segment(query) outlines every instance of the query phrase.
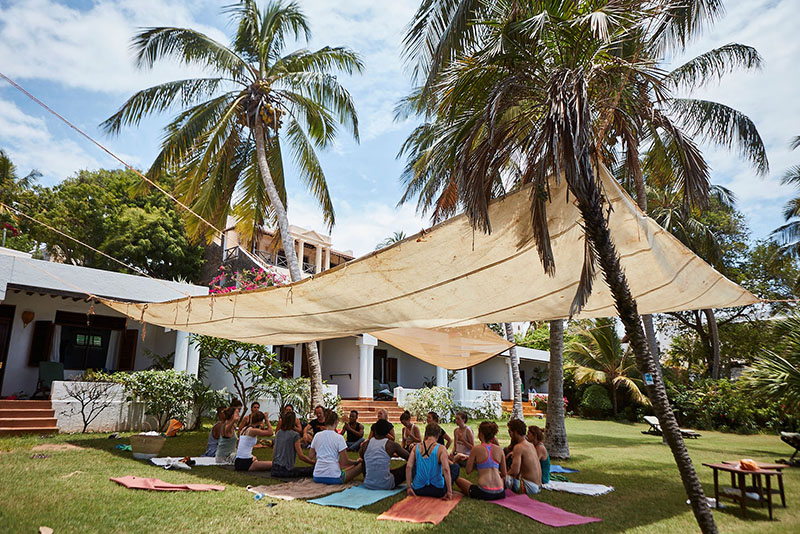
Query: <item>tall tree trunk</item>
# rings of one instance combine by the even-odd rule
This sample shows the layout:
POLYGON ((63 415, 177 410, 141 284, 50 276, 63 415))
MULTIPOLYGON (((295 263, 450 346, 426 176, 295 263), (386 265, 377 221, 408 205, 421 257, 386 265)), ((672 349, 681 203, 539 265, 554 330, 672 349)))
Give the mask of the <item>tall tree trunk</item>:
POLYGON ((576 174, 565 173, 566 178, 577 199, 587 236, 596 254, 606 282, 613 295, 618 313, 636 358, 637 365, 642 375, 649 374, 653 379, 653 385, 645 385, 646 391, 675 460, 697 521, 704 534, 717 533, 716 525, 669 403, 660 368, 649 349, 635 301, 631 293, 603 212, 603 199, 593 171, 589 154, 586 150, 578 156, 578 166, 576 174))
POLYGON ((720 378, 720 342, 717 322, 714 313, 712 309, 703 309, 709 328, 709 333, 711 348, 712 363, 711 368, 711 377, 716 380, 720 378))
MULTIPOLYGON (((515 345, 510 347, 509 351, 513 382, 512 387, 513 395, 513 403, 511 417, 512 419, 516 418, 524 421, 524 415, 522 403, 522 387, 519 366, 519 358, 515 345)), ((511 323, 504 323, 505 335, 510 344, 515 342, 511 323)))
POLYGON ((563 337, 564 323, 562 319, 549 322, 550 348, 550 358, 548 382, 548 397, 545 430, 545 446, 551 457, 559 459, 570 459, 569 445, 565 425, 565 414, 563 384, 563 337))
POLYGON ((612 382, 611 387, 611 392, 612 408, 614 417, 615 419, 618 414, 618 404, 616 388, 612 382))
MULTIPOLYGON (((272 178, 268 165, 265 133, 259 120, 255 121, 254 135, 256 143, 257 160, 271 205, 275 212, 281 236, 284 251, 292 282, 302 280, 302 273, 290 231, 288 215, 272 178)), ((307 359, 311 385, 311 407, 321 405, 323 400, 321 367, 316 342, 310 342, 306 344, 307 350, 307 359)))

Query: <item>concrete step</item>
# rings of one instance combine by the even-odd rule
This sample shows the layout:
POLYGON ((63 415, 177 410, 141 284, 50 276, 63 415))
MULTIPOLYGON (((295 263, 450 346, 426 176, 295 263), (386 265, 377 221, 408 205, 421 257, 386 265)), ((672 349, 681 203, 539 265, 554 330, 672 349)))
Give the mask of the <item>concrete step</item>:
POLYGON ((54 410, 50 409, 18 409, 0 409, 0 419, 11 418, 50 418, 54 417, 54 410))
POLYGON ((0 410, 5 409, 51 409, 51 402, 48 400, 0 400, 0 410))
POLYGON ((55 427, 57 423, 56 418, 0 418, 0 428, 17 428, 22 427, 45 428, 55 427))
POLYGON ((56 426, 48 427, 6 427, 0 426, 0 435, 23 435, 27 434, 48 435, 58 433, 58 429, 56 426))

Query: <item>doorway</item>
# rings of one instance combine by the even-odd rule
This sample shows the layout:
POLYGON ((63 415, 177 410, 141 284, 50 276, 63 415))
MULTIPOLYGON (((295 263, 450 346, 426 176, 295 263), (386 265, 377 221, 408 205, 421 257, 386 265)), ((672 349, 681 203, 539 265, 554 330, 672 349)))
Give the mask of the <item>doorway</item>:
POLYGON ((378 349, 374 349, 373 364, 373 378, 378 381, 379 384, 397 383, 398 367, 398 363, 397 358, 392 358, 388 357, 388 352, 384 349, 378 349))
POLYGON ((0 391, 2 391, 5 369, 7 365, 7 359, 11 336, 15 307, 7 305, 0 305, 0 391))

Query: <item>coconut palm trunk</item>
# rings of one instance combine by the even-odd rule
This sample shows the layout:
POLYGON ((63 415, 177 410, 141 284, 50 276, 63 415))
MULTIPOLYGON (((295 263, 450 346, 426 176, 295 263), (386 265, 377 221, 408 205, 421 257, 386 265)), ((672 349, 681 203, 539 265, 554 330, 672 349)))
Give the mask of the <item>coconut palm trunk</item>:
MULTIPOLYGON (((522 388, 519 364, 519 356, 516 350, 516 346, 512 345, 509 349, 510 360, 512 371, 512 377, 513 381, 512 388, 513 405, 512 407, 511 418, 524 420, 524 415, 522 403, 522 388)), ((504 323, 504 329, 507 340, 511 343, 515 342, 511 323, 504 323)))
MULTIPOLYGON (((681 436, 676 420, 670 406, 659 367, 650 351, 634 298, 630 291, 626 276, 621 266, 619 256, 612 240, 603 208, 604 202, 592 168, 589 152, 586 150, 577 155, 578 168, 576 174, 566 173, 566 177, 571 190, 575 193, 579 210, 583 219, 587 237, 595 253, 607 284, 614 298, 619 316, 637 361, 637 366, 644 377, 649 374, 652 378, 652 385, 645 379, 645 389, 660 423, 665 438, 672 452, 697 521, 704 534, 717 533, 717 528, 692 462, 681 436)), ((583 132, 587 139, 591 133, 583 132)))
MULTIPOLYGON (((272 178, 268 164, 265 131, 260 121, 255 121, 254 130, 258 164, 268 197, 275 214, 281 236, 284 251, 292 282, 302 280, 302 273, 290 231, 287 212, 272 178)), ((311 389, 311 406, 315 407, 322 404, 323 399, 321 367, 316 342, 310 342, 306 344, 307 350, 307 360, 310 377, 311 389)))
POLYGON ((711 372, 712 379, 716 380, 720 378, 720 343, 718 326, 713 309, 703 309, 709 328, 709 333, 712 359, 711 372))
POLYGON ((565 425, 565 413, 563 387, 563 339, 564 321, 559 319, 549 322, 550 346, 550 358, 548 384, 548 397, 545 430, 545 446, 551 457, 559 459, 570 459, 569 445, 565 425))

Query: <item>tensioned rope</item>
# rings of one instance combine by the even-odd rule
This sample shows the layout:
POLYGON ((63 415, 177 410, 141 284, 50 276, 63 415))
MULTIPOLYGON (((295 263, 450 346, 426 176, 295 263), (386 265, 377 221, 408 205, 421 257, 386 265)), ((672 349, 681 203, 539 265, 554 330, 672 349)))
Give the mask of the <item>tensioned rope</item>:
POLYGON ((66 124, 80 135, 95 145, 151 185, 216 232, 223 237, 223 232, 213 224, 193 210, 159 185, 131 165, 126 162, 114 153, 50 107, 13 80, 0 71, 0 77, 40 106, 66 124))

